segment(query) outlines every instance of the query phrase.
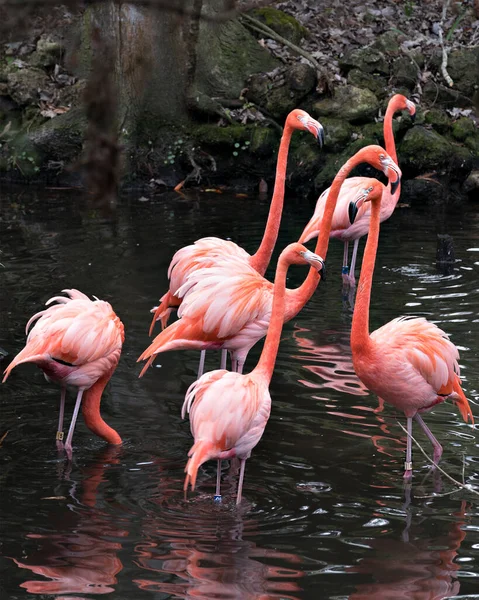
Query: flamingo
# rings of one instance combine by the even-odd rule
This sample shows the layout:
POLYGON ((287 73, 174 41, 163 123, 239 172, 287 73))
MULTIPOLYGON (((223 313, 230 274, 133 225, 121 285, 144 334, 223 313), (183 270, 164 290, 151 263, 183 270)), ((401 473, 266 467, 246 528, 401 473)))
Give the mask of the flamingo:
POLYGON ((189 411, 191 431, 194 438, 194 443, 188 454, 189 459, 185 469, 186 475, 184 485, 185 492, 189 485, 194 489, 199 466, 208 460, 215 458, 218 462, 217 473, 216 498, 220 496, 221 460, 238 457, 241 463, 236 504, 241 502, 243 480, 246 460, 250 457, 252 449, 257 445, 261 438, 270 415, 271 399, 268 388, 272 377, 282 330, 286 291, 286 276, 289 266, 293 264, 308 264, 320 271, 324 265, 323 259, 296 242, 285 248, 279 258, 275 277, 273 307, 266 340, 258 364, 252 372, 245 375, 224 370, 216 370, 205 374, 188 388, 182 410, 182 419, 189 411))
MULTIPOLYGON (((355 266, 359 242, 360 238, 368 233, 369 227, 370 214, 369 205, 364 205, 364 209, 358 214, 354 223, 350 223, 348 216, 348 209, 350 201, 365 187, 365 177, 353 177, 346 180, 342 188, 334 215, 330 236, 342 240, 344 244, 344 249, 342 273, 344 283, 355 286, 355 266), (348 249, 350 240, 354 240, 354 244, 350 269, 348 265, 348 249)), ((415 105, 403 95, 396 94, 389 101, 384 120, 384 136, 386 150, 396 164, 398 163, 392 127, 392 119, 395 112, 407 109, 412 118, 415 118, 415 105)), ((330 187, 319 196, 313 216, 305 228, 299 240, 301 243, 305 243, 318 235, 330 187)), ((386 221, 392 214, 400 197, 400 186, 393 187, 391 183, 387 186, 383 186, 383 199, 381 205, 381 222, 386 221)))
MULTIPOLYGON (((178 314, 179 319, 160 333, 137 360, 148 360, 140 375, 141 377, 160 352, 181 349, 229 349, 232 355, 233 369, 241 373, 248 353, 255 343, 266 335, 271 315, 273 299, 273 285, 256 271, 246 261, 230 258, 222 261, 218 259, 216 265, 198 269, 189 275, 186 282, 176 293, 183 298, 178 314)), ((324 213, 322 226, 317 242, 315 253, 325 257, 327 252, 332 218, 340 188, 347 175, 356 166, 362 162, 367 162, 379 169, 399 183, 400 169, 381 147, 372 145, 360 150, 340 169, 333 182, 324 213)), ((289 321, 300 311, 315 291, 320 278, 316 269, 310 269, 308 276, 299 288, 286 290, 284 321, 289 321)))
POLYGON ((412 475, 412 450, 411 446, 412 422, 414 418, 433 445, 435 464, 439 461, 442 454, 442 447, 425 423, 420 413, 430 410, 435 405, 449 398, 457 404, 464 420, 474 422, 473 415, 466 397, 461 387, 458 362, 459 354, 456 347, 439 327, 423 318, 407 317, 395 318, 369 335, 369 311, 372 281, 380 229, 382 188, 375 179, 369 179, 365 188, 350 205, 350 213, 353 220, 358 206, 367 201, 371 204, 370 228, 363 259, 352 324, 351 343, 354 370, 359 378, 369 390, 405 413, 408 432, 404 478, 409 479, 412 475))
MULTIPOLYGON (((154 314, 149 331, 151 337, 156 320, 160 320, 163 330, 166 326, 171 312, 181 304, 181 298, 177 296, 177 290, 185 283, 188 276, 197 269, 215 265, 217 258, 231 257, 238 258, 249 264, 263 276, 271 258, 278 234, 283 207, 285 188, 285 181, 288 153, 292 133, 296 129, 310 132, 316 137, 320 146, 324 144, 324 131, 322 125, 310 116, 306 111, 295 109, 287 117, 278 153, 275 183, 268 219, 260 246, 254 255, 250 255, 242 248, 233 242, 214 237, 208 237, 198 240, 192 244, 182 248, 175 253, 168 269, 169 289, 161 298, 159 306, 153 309, 154 314)), ((202 351, 200 361, 198 377, 202 375, 206 351, 202 351)), ((226 353, 222 354, 222 368, 226 367, 226 353)))
POLYGON ((20 364, 32 362, 42 369, 47 380, 61 385, 60 415, 56 437, 58 449, 63 449, 63 426, 66 386, 71 385, 78 389, 74 411, 64 448, 68 458, 72 459, 72 439, 79 410, 83 399, 82 413, 87 427, 94 433, 111 444, 121 444, 122 440, 118 433, 104 422, 100 414, 100 405, 102 393, 118 364, 124 339, 124 326, 109 303, 95 298, 93 302, 88 296, 75 289, 62 290, 67 296, 55 296, 47 301, 46 305, 55 304, 31 317, 26 326, 27 340, 26 345, 15 357, 4 372, 4 383, 13 369, 20 364), (36 321, 29 334, 29 327, 36 321))

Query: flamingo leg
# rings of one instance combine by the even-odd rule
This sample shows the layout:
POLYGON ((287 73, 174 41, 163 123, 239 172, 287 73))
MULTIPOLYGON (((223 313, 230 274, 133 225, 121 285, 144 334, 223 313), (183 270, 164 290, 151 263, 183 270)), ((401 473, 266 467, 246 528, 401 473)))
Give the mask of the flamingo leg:
POLYGON ((217 473, 216 488, 214 501, 219 502, 221 501, 220 485, 221 487, 221 466, 222 462, 219 458, 217 461, 217 473))
POLYGON ((63 441, 64 435, 63 428, 64 414, 66 391, 66 387, 62 387, 61 390, 60 409, 58 425, 56 436, 56 444, 58 450, 62 450, 64 446, 63 441))
POLYGON ((353 249, 351 261, 349 273, 349 282, 351 286, 355 286, 356 281, 355 280, 355 266, 357 257, 359 242, 359 238, 354 240, 354 244, 353 249))
POLYGON ((232 358, 232 372, 236 372, 237 370, 237 360, 232 358))
POLYGON ((225 368, 226 370, 227 358, 228 350, 226 349, 222 349, 221 354, 221 358, 220 369, 224 370, 225 368))
POLYGON ((243 370, 245 359, 243 360, 239 359, 237 362, 237 373, 242 374, 243 372, 243 370))
POLYGON ((437 464, 441 457, 443 450, 441 445, 432 433, 428 427, 425 423, 422 417, 417 413, 414 417, 432 444, 434 449, 433 458, 434 462, 437 464))
POLYGON ((348 252, 349 242, 345 240, 344 245, 343 258, 342 275, 343 279, 343 283, 346 284, 349 282, 348 273, 349 275, 348 258, 348 252))
POLYGON ((407 417, 407 442, 406 455, 406 459, 404 467, 405 468, 404 477, 406 479, 410 479, 412 476, 412 438, 411 440, 412 432, 412 417, 407 417))
POLYGON ((71 462, 72 456, 72 439, 80 407, 84 390, 79 388, 78 392, 75 406, 67 437, 64 448, 68 458, 71 462))
POLYGON ((237 505, 241 503, 242 497, 242 490, 244 478, 244 473, 245 469, 246 459, 241 459, 241 464, 239 480, 238 485, 237 498, 236 503, 237 505))
POLYGON ((205 360, 206 350, 202 350, 200 355, 200 359, 198 371, 198 375, 197 377, 198 379, 203 375, 204 369, 205 360))

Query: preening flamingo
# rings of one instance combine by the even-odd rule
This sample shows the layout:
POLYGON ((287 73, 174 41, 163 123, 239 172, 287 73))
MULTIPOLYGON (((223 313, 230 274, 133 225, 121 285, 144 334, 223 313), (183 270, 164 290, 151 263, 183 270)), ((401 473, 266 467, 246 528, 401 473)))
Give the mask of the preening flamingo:
MULTIPOLYGON (((273 284, 262 276, 246 262, 239 259, 228 258, 204 269, 199 269, 189 275, 186 282, 177 292, 184 298, 178 313, 180 318, 160 333, 137 360, 148 360, 140 375, 151 365, 158 353, 170 350, 189 349, 229 349, 232 355, 233 368, 241 372, 248 353, 255 343, 266 335, 271 315, 273 299, 273 284)), ((324 213, 322 226, 317 242, 315 253, 326 258, 331 224, 336 202, 342 183, 353 168, 364 161, 381 170, 394 181, 399 182, 400 172, 398 167, 381 147, 373 145, 362 149, 340 169, 333 182, 324 213)), ((286 290, 284 321, 289 321, 299 312, 313 294, 319 281, 317 269, 311 269, 301 287, 286 290)))
MULTIPOLYGON (((168 270, 168 276, 170 280, 168 292, 161 297, 159 306, 155 309, 149 333, 151 335, 156 321, 160 320, 163 328, 166 327, 171 311, 180 306, 182 300, 177 295, 177 290, 185 283, 188 276, 198 268, 206 268, 215 264, 217 259, 228 257, 238 258, 249 264, 259 273, 263 275, 270 261, 278 234, 283 207, 288 152, 292 134, 294 130, 308 131, 316 137, 321 147, 324 141, 324 133, 322 125, 303 110, 295 109, 288 114, 285 124, 278 153, 275 182, 271 204, 267 222, 261 243, 255 254, 251 256, 242 248, 233 242, 214 237, 203 238, 190 245, 178 250, 173 257, 168 270)), ((198 377, 202 374, 205 356, 202 350, 198 377)), ((222 355, 222 368, 226 367, 226 354, 222 355)))
POLYGON ((412 449, 411 438, 413 418, 417 421, 434 447, 434 462, 438 462, 442 453, 442 447, 427 426, 420 414, 449 398, 457 404, 464 420, 474 422, 470 406, 461 387, 458 362, 459 354, 456 347, 439 327, 423 318, 402 317, 392 320, 369 335, 369 311, 372 281, 380 229, 382 188, 375 179, 369 179, 364 190, 350 206, 350 213, 353 220, 358 206, 367 201, 371 204, 370 228, 364 253, 352 324, 351 341, 353 364, 357 375, 366 386, 385 401, 402 410, 406 414, 408 434, 404 477, 410 478, 412 474, 412 449))
POLYGON ((57 383, 61 386, 60 415, 56 437, 59 450, 63 447, 63 426, 66 386, 70 385, 78 388, 77 397, 73 415, 64 448, 70 460, 72 456, 72 439, 79 410, 83 399, 82 411, 85 423, 91 431, 111 444, 121 444, 122 440, 117 432, 105 423, 100 414, 100 405, 102 393, 118 364, 124 339, 124 326, 108 302, 97 299, 93 301, 80 291, 72 289, 63 291, 67 296, 56 296, 47 301, 46 305, 55 304, 31 317, 26 326, 27 340, 26 346, 17 354, 5 371, 3 382, 5 382, 13 368, 23 363, 32 362, 42 369, 47 380, 57 383), (29 327, 36 322, 28 335, 29 327))
MULTIPOLYGON (((343 266, 342 270, 344 283, 355 284, 355 268, 359 239, 368 233, 369 227, 370 213, 369 204, 364 205, 353 224, 349 221, 348 214, 349 203, 366 187, 365 181, 370 178, 360 177, 353 177, 346 180, 343 184, 334 215, 330 236, 342 240, 344 244, 343 266), (354 244, 350 269, 348 265, 348 243, 354 239, 354 244)), ((396 94, 389 101, 384 120, 384 137, 386 150, 396 164, 398 163, 392 126, 392 119, 395 112, 407 109, 411 117, 415 118, 415 105, 403 95, 396 94)), ((313 216, 305 228, 299 240, 301 243, 305 243, 318 235, 322 221, 327 198, 331 188, 327 188, 320 196, 317 202, 313 216)), ((387 186, 383 186, 383 199, 381 205, 381 222, 387 220, 392 214, 400 197, 400 185, 394 186, 390 182, 387 186)))
POLYGON ((276 270, 272 314, 265 343, 258 364, 252 372, 245 375, 224 370, 216 370, 205 374, 188 388, 182 410, 182 418, 189 411, 191 427, 194 443, 188 454, 189 459, 185 469, 186 474, 184 489, 187 490, 189 483, 194 490, 198 468, 205 462, 211 459, 218 459, 216 496, 220 495, 221 460, 238 457, 241 462, 237 496, 237 504, 241 502, 242 487, 246 460, 250 457, 252 449, 256 446, 261 438, 270 415, 271 399, 268 388, 273 372, 282 330, 286 291, 286 276, 288 268, 291 264, 309 264, 318 271, 324 267, 323 258, 314 254, 298 243, 294 243, 285 248, 280 256, 276 270))

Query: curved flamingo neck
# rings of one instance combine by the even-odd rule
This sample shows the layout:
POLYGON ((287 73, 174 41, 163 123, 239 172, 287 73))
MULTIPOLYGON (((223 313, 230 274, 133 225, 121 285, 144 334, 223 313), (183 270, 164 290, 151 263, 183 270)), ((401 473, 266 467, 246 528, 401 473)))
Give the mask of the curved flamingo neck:
MULTIPOLYGON (((326 260, 332 223, 333 215, 342 184, 348 175, 357 165, 366 160, 365 154, 361 150, 345 163, 338 172, 333 181, 327 198, 316 246, 314 252, 326 260)), ((297 288, 293 290, 287 290, 288 297, 285 315, 286 320, 293 318, 303 307, 312 296, 319 282, 320 277, 316 269, 310 268, 308 275, 303 283, 297 288)))
POLYGON ((250 265, 263 276, 270 261, 273 250, 276 243, 280 225, 284 201, 286 172, 289 147, 292 134, 294 128, 287 122, 284 129, 279 148, 278 155, 274 188, 267 222, 261 243, 257 251, 250 259, 250 265))
MULTIPOLYGON (((385 144, 385 148, 387 152, 397 165, 398 161, 394 137, 392 123, 395 112, 402 109, 399 98, 395 95, 390 101, 387 108, 384 119, 384 124, 383 128, 385 144)), ((401 187, 399 184, 394 194, 390 194, 390 198, 393 202, 395 207, 400 195, 401 187)), ((392 184, 388 183, 388 189, 390 190, 392 184)))
POLYGON ((284 319, 283 319, 285 303, 286 281, 286 275, 290 264, 287 257, 280 257, 276 271, 274 285, 274 293, 271 318, 266 338, 259 361, 253 372, 258 374, 265 378, 268 385, 270 382, 273 372, 279 346, 284 319))
POLYGON ((121 444, 122 440, 118 433, 103 420, 100 414, 100 404, 103 391, 113 372, 111 372, 97 380, 95 384, 84 393, 82 404, 82 413, 86 426, 95 434, 111 444, 121 444))
POLYGON ((363 257, 361 270, 354 310, 351 334, 351 346, 353 355, 364 354, 372 344, 369 332, 369 313, 373 274, 374 270, 378 244, 380 227, 380 202, 376 201, 372 201, 369 231, 363 257))

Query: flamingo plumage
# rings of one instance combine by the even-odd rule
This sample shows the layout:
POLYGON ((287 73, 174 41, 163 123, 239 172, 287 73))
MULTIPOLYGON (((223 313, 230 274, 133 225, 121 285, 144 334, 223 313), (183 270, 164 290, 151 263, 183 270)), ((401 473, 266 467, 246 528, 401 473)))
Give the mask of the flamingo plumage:
POLYGON ((318 271, 324 267, 323 259, 296 242, 283 250, 278 261, 275 278, 273 307, 267 336, 259 362, 253 371, 247 375, 219 369, 205 374, 188 388, 183 406, 182 413, 183 419, 189 411, 191 430, 194 439, 194 443, 188 454, 189 458, 185 469, 186 473, 184 488, 195 487, 198 469, 206 460, 217 459, 218 463, 216 497, 220 496, 221 460, 236 457, 240 459, 241 465, 237 496, 237 503, 241 502, 245 463, 250 456, 252 450, 260 441, 270 415, 271 403, 269 388, 280 341, 286 292, 286 276, 288 268, 291 264, 309 264, 318 271))
MULTIPOLYGON (((250 255, 242 248, 233 242, 214 237, 203 238, 177 251, 173 257, 168 270, 169 290, 161 297, 159 305, 152 310, 154 314, 148 334, 152 335, 155 323, 158 319, 164 329, 167 325, 171 311, 180 306, 182 299, 177 293, 179 288, 185 283, 189 275, 199 268, 206 268, 214 265, 219 258, 224 259, 225 257, 238 258, 249 264, 263 276, 270 261, 278 234, 283 208, 288 151, 292 134, 294 130, 308 131, 315 136, 321 146, 324 140, 324 131, 322 125, 303 110, 295 109, 289 113, 285 123, 278 154, 274 189, 267 222, 261 243, 255 254, 250 255)), ((204 353, 202 353, 198 377, 202 374, 204 362, 204 353)), ((225 364, 226 356, 221 360, 225 364)))
MULTIPOLYGON (((350 203, 366 186, 366 181, 371 178, 361 177, 353 177, 346 180, 343 184, 334 215, 330 236, 344 242, 343 266, 342 270, 344 283, 355 285, 355 266, 359 242, 359 239, 368 233, 370 217, 370 205, 365 204, 356 217, 354 223, 349 222, 348 209, 350 203), (350 267, 348 267, 348 250, 350 241, 354 241, 353 252, 350 267)), ((416 109, 414 104, 404 96, 396 93, 389 101, 384 120, 384 137, 386 150, 397 165, 398 163, 392 125, 392 120, 395 112, 405 110, 414 118, 416 109)), ((305 243, 317 236, 321 225, 326 203, 330 187, 319 196, 313 216, 303 231, 299 241, 305 243)), ((382 184, 381 222, 385 221, 392 215, 400 196, 400 184, 394 188, 390 182, 386 187, 382 184)))
POLYGON ((435 405, 449 399, 457 404, 464 420, 474 422, 473 415, 467 399, 461 387, 458 350, 444 331, 424 318, 398 317, 369 334, 369 309, 373 274, 378 243, 381 215, 382 188, 375 179, 370 179, 365 188, 351 205, 350 212, 353 219, 357 206, 367 201, 371 204, 370 228, 363 259, 352 324, 351 343, 353 362, 356 373, 365 386, 388 403, 403 411, 406 417, 408 430, 405 470, 405 477, 410 478, 412 474, 412 418, 416 420, 434 447, 434 462, 438 462, 442 453, 442 447, 424 422, 421 413, 429 410, 435 405))
MULTIPOLYGON (((158 353, 170 350, 189 349, 226 349, 231 351, 233 366, 241 373, 248 353, 252 346, 266 334, 272 313, 273 295, 273 284, 260 275, 251 265, 239 259, 228 258, 206 268, 197 270, 189 275, 185 284, 177 291, 182 297, 182 304, 179 310, 179 319, 160 333, 137 360, 148 360, 140 375, 151 365, 158 353)), ((343 182, 350 171, 361 162, 368 162, 398 182, 400 175, 399 168, 381 147, 373 145, 361 149, 340 169, 333 182, 324 215, 322 227, 316 245, 315 253, 326 258, 329 240, 329 234, 336 201, 343 182)), ((310 269, 308 276, 300 287, 286 290, 284 318, 285 322, 293 318, 303 307, 315 291, 320 278, 316 269, 310 269)))
POLYGON ((68 296, 56 296, 47 301, 48 308, 35 314, 26 325, 27 341, 25 347, 17 354, 4 372, 4 383, 14 367, 30 361, 42 369, 47 380, 57 383, 61 386, 60 415, 56 439, 59 449, 63 448, 63 423, 66 386, 75 386, 78 390, 75 408, 64 448, 70 460, 72 455, 72 439, 78 413, 83 399, 82 411, 85 423, 91 431, 111 444, 121 444, 122 440, 118 433, 104 422, 100 414, 100 405, 102 393, 118 364, 124 339, 124 326, 109 303, 98 299, 92 300, 77 289, 62 290, 68 296), (29 333, 29 327, 35 323, 29 333))

